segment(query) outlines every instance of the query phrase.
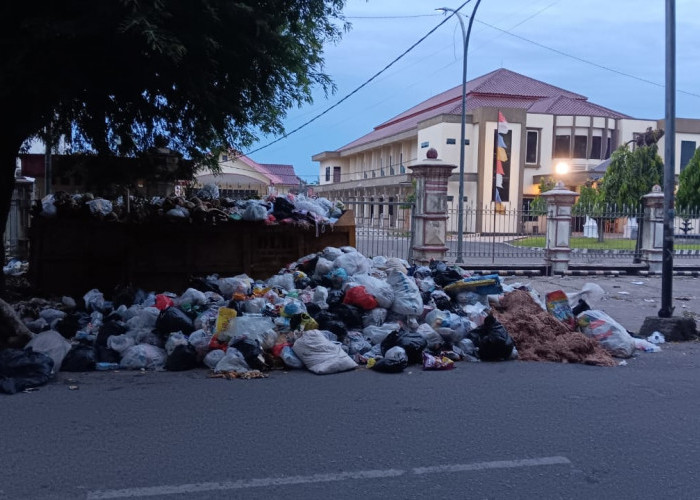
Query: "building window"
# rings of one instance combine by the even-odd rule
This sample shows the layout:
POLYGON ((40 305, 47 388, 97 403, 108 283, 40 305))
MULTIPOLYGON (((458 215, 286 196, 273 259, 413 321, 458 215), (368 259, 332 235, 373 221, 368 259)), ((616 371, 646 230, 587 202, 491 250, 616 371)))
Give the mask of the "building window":
POLYGON ((583 158, 583 159, 587 158, 588 139, 587 135, 575 135, 574 140, 574 147, 573 158, 583 158))
POLYGON ((330 182, 331 176, 331 167, 326 167, 325 170, 325 180, 326 182, 330 182))
POLYGON ((602 149, 602 136, 592 136, 591 146, 590 159, 602 159, 603 154, 602 149))
POLYGON ((681 171, 685 168, 695 153, 696 145, 695 141, 681 141, 681 145, 680 166, 681 171))
POLYGON ((422 148, 427 148, 429 146, 429 142, 427 141, 425 141, 420 144, 421 149, 422 148))
POLYGON ((456 143, 456 139, 454 138, 447 138, 446 140, 446 144, 449 145, 455 145, 456 143))
POLYGON ((531 213, 532 209, 531 205, 535 198, 528 198, 524 197, 522 200, 522 218, 524 222, 538 221, 538 216, 531 213))
POLYGON ((334 166, 333 169, 333 183, 337 183, 341 182, 341 167, 339 166, 334 166))
POLYGON ((538 157, 539 137, 539 132, 536 130, 527 130, 526 149, 526 164, 537 164, 539 159, 538 157))
POLYGON ((610 157, 612 153, 612 137, 608 137, 607 139, 606 152, 604 156, 605 158, 606 159, 611 158, 610 157))
POLYGON ((557 134, 555 138, 554 157, 559 158, 570 158, 570 148, 571 136, 567 134, 557 134))
POLYGON ((222 154, 221 157, 221 161, 224 162, 228 161, 228 155, 226 154, 222 154))

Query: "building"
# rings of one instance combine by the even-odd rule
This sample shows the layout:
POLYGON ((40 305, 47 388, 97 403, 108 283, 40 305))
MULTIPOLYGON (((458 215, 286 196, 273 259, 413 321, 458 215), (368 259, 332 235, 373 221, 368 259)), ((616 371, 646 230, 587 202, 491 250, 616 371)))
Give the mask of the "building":
MULTIPOLYGON (((539 193, 538 184, 543 177, 551 177, 562 181, 574 191, 588 180, 619 145, 632 141, 650 127, 664 129, 664 120, 637 119, 588 101, 587 97, 505 69, 499 69, 467 82, 464 181, 465 203, 477 207, 494 206, 500 197, 499 209, 509 210, 524 207, 539 193), (501 177, 497 177, 497 159, 501 160, 501 177), (505 154, 497 158, 499 144, 505 154), (499 115, 502 125, 499 133, 499 115)), ((433 97, 378 125, 369 133, 334 151, 325 151, 311 157, 320 164, 320 184, 316 189, 317 193, 333 199, 370 202, 401 200, 411 191, 409 167, 424 159, 429 148, 435 148, 444 162, 459 165, 461 126, 461 85, 433 97)), ((676 119, 676 175, 688 163, 700 141, 700 120, 676 119)), ((448 211, 458 209, 459 173, 455 168, 449 182, 448 195, 448 211)), ((480 222, 476 231, 488 231, 487 221, 480 222)), ((658 151, 663 156, 665 138, 660 138, 658 151)))
POLYGON ((220 173, 214 173, 208 170, 195 175, 195 187, 201 187, 208 184, 213 184, 219 187, 221 196, 242 199, 265 196, 269 194, 283 195, 292 192, 297 192, 303 183, 296 175, 292 165, 280 164, 261 164, 256 162, 244 155, 235 155, 221 154, 219 159, 220 173))

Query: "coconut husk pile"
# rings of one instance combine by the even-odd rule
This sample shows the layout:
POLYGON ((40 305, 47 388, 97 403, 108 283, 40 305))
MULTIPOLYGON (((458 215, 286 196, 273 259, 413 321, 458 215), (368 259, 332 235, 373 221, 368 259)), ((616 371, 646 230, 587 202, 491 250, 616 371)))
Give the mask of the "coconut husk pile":
POLYGON ((493 314, 503 325, 513 339, 518 351, 518 359, 525 361, 545 361, 571 363, 580 363, 599 366, 613 366, 617 364, 610 354, 601 347, 596 340, 587 337, 581 332, 572 331, 565 325, 538 305, 528 292, 521 290, 513 290, 500 298, 498 306, 493 308, 493 314))

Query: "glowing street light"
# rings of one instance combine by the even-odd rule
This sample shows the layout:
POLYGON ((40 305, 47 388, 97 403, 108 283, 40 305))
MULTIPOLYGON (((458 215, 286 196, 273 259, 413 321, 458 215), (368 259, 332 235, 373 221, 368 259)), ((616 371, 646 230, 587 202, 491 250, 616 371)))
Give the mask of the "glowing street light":
POLYGON ((570 168, 567 162, 561 161, 556 164, 555 169, 555 173, 560 176, 566 175, 569 172, 570 168))

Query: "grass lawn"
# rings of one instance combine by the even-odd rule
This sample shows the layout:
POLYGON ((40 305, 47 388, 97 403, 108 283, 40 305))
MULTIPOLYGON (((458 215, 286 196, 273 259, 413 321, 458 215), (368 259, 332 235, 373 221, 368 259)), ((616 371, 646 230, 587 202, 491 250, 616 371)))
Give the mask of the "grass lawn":
MULTIPOLYGON (((574 237, 570 241, 570 248, 608 250, 634 250, 635 246, 635 241, 630 239, 618 239, 610 238, 606 239, 602 242, 598 242, 596 238, 574 237)), ((515 246, 545 248, 545 236, 534 236, 510 241, 511 244, 515 246)), ((674 244, 674 250, 700 250, 700 243, 685 243, 677 241, 674 244)))

